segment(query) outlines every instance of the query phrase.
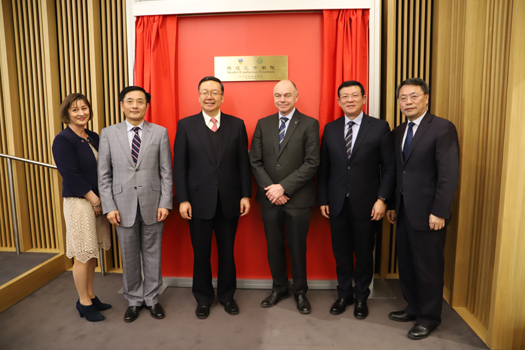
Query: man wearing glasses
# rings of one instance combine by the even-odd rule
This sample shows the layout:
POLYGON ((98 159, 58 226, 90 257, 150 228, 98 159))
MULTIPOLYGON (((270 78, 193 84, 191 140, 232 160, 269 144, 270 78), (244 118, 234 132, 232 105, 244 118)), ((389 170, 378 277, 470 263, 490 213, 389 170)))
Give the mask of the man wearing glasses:
POLYGON ((396 95, 401 110, 408 120, 394 129, 393 133, 394 137, 396 166, 396 195, 395 210, 388 210, 387 217, 391 223, 397 222, 396 239, 400 281, 404 298, 408 304, 404 310, 391 312, 388 318, 400 322, 417 321, 407 334, 410 339, 424 339, 441 323, 442 297, 444 278, 444 249, 447 225, 450 219, 452 204, 457 187, 459 174, 459 143, 456 128, 451 122, 431 114, 427 110, 429 95, 428 85, 421 78, 412 78, 402 82, 396 90, 396 95))
POLYGON ((200 104, 203 110, 195 115, 179 120, 174 147, 174 182, 180 215, 188 221, 194 254, 193 293, 197 301, 196 316, 201 319, 208 318, 210 311, 210 307, 214 300, 210 259, 213 231, 217 242, 219 259, 217 289, 218 298, 227 313, 234 315, 239 314, 239 308, 233 297, 236 290, 236 270, 234 258, 234 243, 239 217, 248 214, 250 209, 251 187, 251 179, 246 128, 243 120, 221 112, 220 107, 224 99, 224 86, 218 78, 209 75, 200 81, 198 87, 200 104))
POLYGON ((373 254, 376 233, 379 228, 379 223, 386 211, 386 204, 393 196, 395 177, 394 149, 390 128, 387 122, 366 115, 363 111, 363 105, 367 102, 363 85, 356 81, 346 81, 338 88, 338 102, 345 115, 325 125, 321 150, 321 161, 318 176, 318 201, 322 215, 330 221, 333 253, 336 260, 336 269, 338 281, 338 298, 331 307, 330 314, 337 315, 343 313, 348 305, 353 304, 355 295, 354 318, 363 319, 368 316, 367 299, 370 293, 369 287, 373 277, 373 254), (356 260, 354 268, 354 252, 356 260))

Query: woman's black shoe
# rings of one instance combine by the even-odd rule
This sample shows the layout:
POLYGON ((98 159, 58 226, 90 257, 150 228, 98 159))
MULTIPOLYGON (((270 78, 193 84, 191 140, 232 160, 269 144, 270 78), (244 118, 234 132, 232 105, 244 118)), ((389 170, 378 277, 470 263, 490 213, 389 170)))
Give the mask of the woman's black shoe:
POLYGON ((111 308, 112 306, 111 304, 103 303, 95 296, 95 298, 91 299, 92 301, 92 303, 98 311, 101 311, 106 310, 111 308))
POLYGON ((93 304, 91 305, 85 306, 81 304, 80 303, 78 299, 76 306, 77 309, 81 318, 85 316, 88 321, 92 322, 96 322, 104 320, 105 318, 96 308, 93 304))

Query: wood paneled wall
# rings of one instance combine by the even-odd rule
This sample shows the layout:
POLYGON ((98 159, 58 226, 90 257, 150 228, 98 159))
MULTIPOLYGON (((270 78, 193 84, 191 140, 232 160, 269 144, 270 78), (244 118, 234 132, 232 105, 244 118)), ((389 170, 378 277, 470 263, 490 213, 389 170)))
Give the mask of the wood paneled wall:
MULTIPOLYGON (((395 95, 395 91, 398 85, 407 78, 420 77, 430 84, 432 80, 431 73, 431 64, 432 42, 431 38, 433 18, 432 14, 433 0, 385 0, 383 4, 382 53, 381 118, 388 121, 392 129, 405 121, 405 117, 401 114, 395 95)), ((383 232, 381 242, 381 266, 379 276, 389 278, 398 278, 397 259, 395 244, 395 227, 384 220, 383 225, 383 232)))
MULTIPOLYGON (((122 121, 118 100, 118 92, 128 84, 125 23, 125 0, 114 1, 106 0, 0 0, 0 14, 3 20, 0 26, 0 80, 0 152, 50 164, 54 163, 51 151, 52 140, 63 128, 59 115, 59 107, 63 98, 73 92, 80 92, 86 95, 93 105, 94 116, 88 127, 97 132, 107 125, 122 121)), ((65 228, 62 215, 61 180, 58 171, 13 161, 17 211, 20 217, 18 221, 22 251, 64 252, 65 238, 65 228)), ((0 250, 14 250, 14 243, 8 195, 0 199, 1 230, 0 250)), ((108 269, 121 270, 118 242, 114 233, 114 250, 106 254, 108 269)), ((0 163, 0 192, 8 194, 6 163, 4 159, 0 163)))
MULTIPOLYGON (((125 19, 125 1, 101 0, 56 0, 57 31, 59 51, 60 91, 61 99, 74 92, 80 92, 86 95, 92 104, 93 118, 87 127, 99 133, 103 127, 123 121, 123 116, 120 111, 118 97, 120 90, 128 84, 127 49, 125 19)), ((121 272, 122 267, 117 235, 112 227, 112 248, 110 252, 105 252, 106 262, 106 269, 113 272, 121 272)))
POLYGON ((453 273, 449 300, 457 311, 492 349, 520 349, 525 321, 524 302, 525 267, 523 260, 524 239, 519 227, 525 217, 523 180, 516 174, 523 173, 524 129, 522 120, 518 122, 524 106, 524 70, 523 19, 524 1, 472 0, 445 0, 436 2, 434 21, 432 78, 432 111, 454 122, 458 128, 461 146, 460 186, 455 205, 455 257, 447 272, 453 273))

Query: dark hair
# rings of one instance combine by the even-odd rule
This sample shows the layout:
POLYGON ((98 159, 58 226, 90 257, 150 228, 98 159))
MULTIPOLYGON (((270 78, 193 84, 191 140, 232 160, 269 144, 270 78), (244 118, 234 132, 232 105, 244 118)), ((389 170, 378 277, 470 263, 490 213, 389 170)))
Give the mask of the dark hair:
POLYGON ((399 97, 399 93, 401 88, 406 85, 413 85, 420 86, 420 87, 425 95, 429 93, 429 87, 428 85, 423 79, 419 78, 412 78, 404 80, 397 88, 396 91, 396 99, 400 98, 399 97))
POLYGON ((221 80, 213 76, 207 76, 203 78, 202 78, 199 83, 198 85, 198 89, 200 93, 200 88, 201 84, 207 81, 213 81, 219 83, 221 88, 221 93, 224 93, 224 86, 221 80))
POLYGON ((151 95, 147 92, 146 92, 144 88, 137 86, 130 86, 126 87, 120 92, 119 96, 119 100, 120 102, 124 102, 124 99, 127 93, 134 91, 140 91, 144 93, 146 98, 146 102, 149 103, 150 103, 151 99, 151 95))
POLYGON ((363 86, 360 82, 351 80, 352 81, 346 81, 341 84, 338 89, 338 97, 340 97, 340 91, 344 88, 352 86, 358 86, 360 89, 363 96, 365 95, 365 90, 363 86))
POLYGON ((63 123, 68 124, 70 123, 69 113, 69 109, 73 103, 74 102, 80 100, 84 101, 87 106, 88 106, 89 110, 89 120, 91 120, 93 115, 92 108, 90 103, 86 97, 83 94, 79 93, 73 93, 69 95, 62 101, 62 103, 60 107, 60 118, 63 123))

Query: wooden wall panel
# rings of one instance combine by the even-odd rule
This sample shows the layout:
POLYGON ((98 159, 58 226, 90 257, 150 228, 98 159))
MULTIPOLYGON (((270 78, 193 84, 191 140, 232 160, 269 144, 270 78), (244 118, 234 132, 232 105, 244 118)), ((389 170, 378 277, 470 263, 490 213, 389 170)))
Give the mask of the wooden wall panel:
MULTIPOLYGON (((382 63, 381 114, 381 118, 388 121, 392 129, 405 121, 400 111, 395 94, 396 87, 405 79, 419 77, 431 85, 431 79, 432 19, 433 0, 384 0, 383 5, 382 52, 382 63)), ((395 227, 384 220, 383 225, 383 232, 381 240, 381 260, 379 276, 389 278, 398 278, 397 261, 395 246, 395 227)))
MULTIPOLYGON (((101 27, 101 36, 103 67, 104 102, 104 125, 109 126, 123 121, 124 117, 120 110, 118 98, 119 92, 125 87, 129 85, 128 76, 127 45, 126 24, 126 17, 125 0, 114 1, 110 0, 100 0, 101 27)), ((112 226, 112 249, 107 260, 108 270, 115 272, 122 272, 121 254, 115 229, 112 226)))
MULTIPOLYGON (((21 157, 46 163, 51 163, 51 143, 48 130, 45 95, 47 87, 43 67, 42 21, 39 8, 39 1, 12 1, 12 7, 18 87, 21 129, 21 141, 23 146, 21 157)), ((23 250, 58 251, 57 240, 57 233, 53 216, 54 197, 49 190, 52 186, 51 179, 53 170, 32 165, 25 164, 24 168, 27 196, 29 230, 23 230, 22 234, 23 250)))
MULTIPOLYGON (((12 226, 11 207, 9 197, 9 189, 7 169, 7 160, 3 158, 0 161, 0 193, 4 194, 0 197, 0 250, 11 251, 15 251, 15 246, 12 226)), ((3 97, 1 83, 0 86, 0 153, 6 154, 8 153, 6 129, 5 114, 3 104, 3 97)), ((0 82, 1 80, 1 71, 0 73, 0 82)))
POLYGON ((523 209, 525 195, 523 181, 515 176, 523 171, 523 123, 519 122, 523 107, 523 64, 524 46, 521 38, 524 28, 520 16, 513 10, 517 7, 524 11, 523 1, 473 0, 463 1, 450 0, 438 2, 435 8, 434 51, 432 70, 434 98, 433 111, 453 121, 458 127, 461 151, 460 186, 453 212, 458 221, 454 226, 456 238, 455 258, 452 265, 447 266, 447 274, 452 276, 451 303, 456 310, 492 349, 519 349, 525 321, 523 296, 525 276, 525 265, 523 261, 524 238, 518 232, 525 216, 523 209))

